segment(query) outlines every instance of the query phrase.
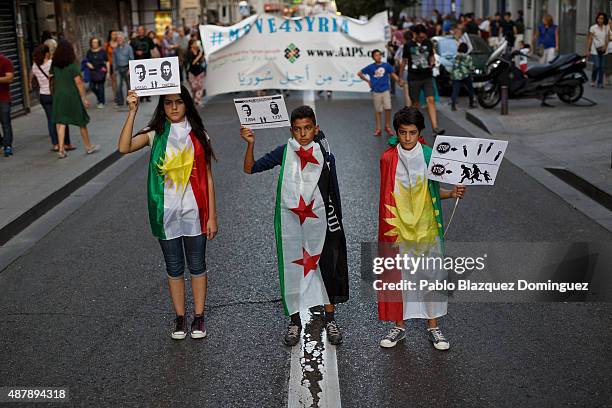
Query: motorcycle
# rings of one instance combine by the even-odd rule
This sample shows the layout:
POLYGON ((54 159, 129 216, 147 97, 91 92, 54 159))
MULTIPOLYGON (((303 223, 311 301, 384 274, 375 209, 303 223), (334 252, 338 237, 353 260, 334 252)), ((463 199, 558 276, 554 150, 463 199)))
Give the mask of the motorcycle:
POLYGON ((541 98, 543 106, 548 106, 545 101, 547 96, 554 94, 564 103, 572 104, 581 99, 584 91, 584 83, 588 81, 584 69, 586 65, 587 58, 574 53, 560 55, 547 64, 538 64, 530 66, 524 74, 513 62, 514 57, 520 54, 520 50, 510 53, 506 53, 507 45, 505 40, 490 57, 487 62, 484 74, 474 76, 474 83, 481 83, 477 87, 478 93, 478 102, 483 108, 492 109, 501 101, 501 85, 508 84, 508 97, 513 99, 524 98, 541 98))

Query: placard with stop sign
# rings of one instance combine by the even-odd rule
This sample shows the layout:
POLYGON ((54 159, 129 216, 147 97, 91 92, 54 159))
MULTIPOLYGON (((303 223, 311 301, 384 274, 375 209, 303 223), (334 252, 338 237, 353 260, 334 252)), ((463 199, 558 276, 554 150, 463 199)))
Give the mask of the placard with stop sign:
POLYGON ((500 140, 451 136, 440 136, 436 138, 432 151, 427 174, 428 179, 450 184, 475 185, 493 185, 509 142, 500 140))

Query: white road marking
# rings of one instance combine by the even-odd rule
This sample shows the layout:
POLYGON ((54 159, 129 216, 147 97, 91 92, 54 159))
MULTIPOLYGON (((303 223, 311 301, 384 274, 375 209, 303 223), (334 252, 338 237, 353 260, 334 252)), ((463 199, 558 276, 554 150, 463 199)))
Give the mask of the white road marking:
MULTIPOLYGON (((291 361, 287 405, 290 408, 310 407, 315 408, 341 408, 341 402, 336 355, 336 347, 328 343, 325 330, 321 330, 321 339, 311 339, 305 329, 307 324, 313 317, 310 311, 300 311, 303 329, 300 343, 291 350, 291 361), (309 378, 321 378, 314 383, 310 383, 309 378)), ((321 320, 321 316, 313 318, 321 320)))

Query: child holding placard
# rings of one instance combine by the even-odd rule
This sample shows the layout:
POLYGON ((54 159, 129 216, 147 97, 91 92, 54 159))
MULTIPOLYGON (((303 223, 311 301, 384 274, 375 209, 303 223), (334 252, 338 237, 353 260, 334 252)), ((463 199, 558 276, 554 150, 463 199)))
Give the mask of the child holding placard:
POLYGON ((133 136, 133 127, 139 101, 135 91, 129 91, 127 99, 129 112, 118 142, 118 150, 122 153, 130 153, 141 149, 147 145, 151 146, 148 176, 148 199, 149 217, 153 235, 158 239, 165 259, 170 293, 176 316, 174 329, 171 334, 172 339, 184 339, 187 334, 185 315, 185 291, 184 266, 186 257, 190 272, 194 304, 194 318, 191 325, 191 337, 195 339, 204 338, 206 334, 203 318, 207 284, 207 271, 205 259, 206 240, 212 240, 218 232, 214 185, 210 160, 215 158, 209 138, 193 101, 187 89, 181 85, 181 94, 161 95, 153 116, 148 126, 133 136))
MULTIPOLYGON (((465 186, 456 186, 451 190, 441 189, 438 182, 427 180, 426 175, 432 148, 418 141, 425 126, 424 118, 419 110, 413 107, 405 107, 394 115, 393 124, 398 142, 384 152, 380 161, 380 172, 381 176, 378 237, 379 251, 387 249, 407 253, 411 256, 441 256, 444 237, 443 222, 440 200, 451 198, 464 198, 465 186)), ((427 319, 427 329, 428 337, 436 349, 443 350, 449 349, 450 345, 438 326, 437 319, 447 313, 447 298, 437 300, 429 294, 421 293, 422 297, 415 298, 409 291, 403 291, 399 297, 392 298, 393 293, 379 293, 378 311, 380 320, 392 321, 396 324, 380 342, 381 347, 392 347, 405 338, 405 320, 413 318, 427 319)))
POLYGON ((278 260, 278 267, 284 312, 291 319, 284 338, 286 346, 294 346, 299 343, 302 325, 299 311, 324 304, 326 337, 331 344, 336 345, 342 343, 342 336, 335 320, 335 304, 348 301, 348 270, 346 244, 342 220, 340 200, 334 158, 316 122, 314 111, 309 106, 300 106, 291 113, 291 137, 286 144, 278 147, 258 160, 254 159, 255 136, 253 130, 241 126, 240 136, 248 143, 244 161, 244 173, 251 174, 265 171, 281 165, 277 188, 275 215, 275 232, 278 260))

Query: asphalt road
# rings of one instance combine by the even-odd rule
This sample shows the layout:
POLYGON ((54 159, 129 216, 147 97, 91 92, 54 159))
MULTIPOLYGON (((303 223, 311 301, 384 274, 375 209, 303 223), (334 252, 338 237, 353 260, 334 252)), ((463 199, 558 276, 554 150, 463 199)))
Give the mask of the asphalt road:
MULTIPOLYGON (((277 170, 249 177, 241 172, 244 145, 238 135, 238 120, 229 98, 217 98, 205 107, 203 116, 219 160, 214 166, 220 231, 218 237, 208 245, 209 286, 206 321, 209 336, 203 341, 172 341, 169 336, 173 316, 166 285, 162 254, 149 229, 146 208, 146 157, 138 161, 99 194, 32 247, 30 251, 0 273, 0 386, 64 386, 70 389, 72 406, 150 406, 255 407, 286 407, 290 351, 280 343, 286 323, 279 297, 272 221, 277 170)), ((441 325, 453 345, 449 352, 435 351, 427 341, 422 322, 409 323, 408 339, 393 350, 379 349, 378 342, 389 326, 377 320, 375 304, 360 278, 361 243, 375 241, 378 219, 378 160, 386 141, 372 137, 373 124, 370 99, 337 98, 316 101, 317 116, 337 159, 351 274, 352 300, 338 308, 337 317, 346 341, 336 350, 343 407, 512 407, 612 406, 610 338, 612 334, 612 306, 608 303, 452 303, 441 325)), ((495 186, 469 189, 457 212, 449 237, 450 241, 555 242, 611 241, 611 235, 511 164, 504 161, 495 186)), ((257 131, 256 155, 261 155, 288 140, 287 129, 257 131)), ((468 135, 444 117, 440 121, 449 134, 468 135)), ((302 103, 299 94, 288 99, 289 110, 302 103)), ((445 203, 446 219, 452 209, 445 203)))

